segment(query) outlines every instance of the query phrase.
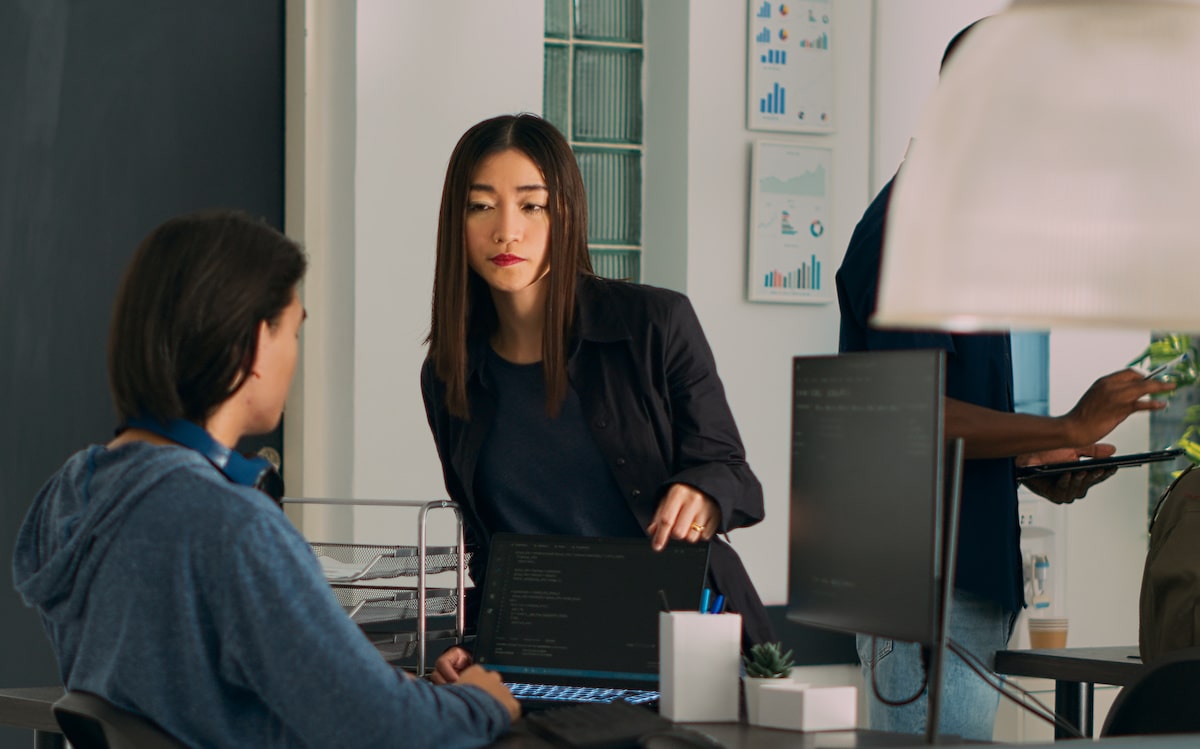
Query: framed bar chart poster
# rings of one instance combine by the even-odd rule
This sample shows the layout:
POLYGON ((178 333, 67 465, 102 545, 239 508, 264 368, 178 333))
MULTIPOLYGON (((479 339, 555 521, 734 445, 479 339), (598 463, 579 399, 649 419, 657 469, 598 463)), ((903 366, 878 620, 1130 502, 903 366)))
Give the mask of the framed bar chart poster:
POLYGON ((747 296, 750 301, 785 303, 825 303, 831 301, 834 269, 827 267, 831 246, 828 224, 831 214, 830 195, 832 149, 796 145, 791 143, 756 140, 753 149, 751 176, 751 201, 747 296))
POLYGON ((834 128, 833 64, 830 49, 834 3, 830 0, 803 0, 799 2, 777 2, 773 0, 748 0, 747 85, 747 129, 815 133, 831 132, 834 128))

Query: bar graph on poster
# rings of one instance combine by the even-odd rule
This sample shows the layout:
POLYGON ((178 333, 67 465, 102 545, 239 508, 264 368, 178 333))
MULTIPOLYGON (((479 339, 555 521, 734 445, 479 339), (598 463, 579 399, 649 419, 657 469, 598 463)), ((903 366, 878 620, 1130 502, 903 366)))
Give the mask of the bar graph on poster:
POLYGON ((828 267, 831 243, 827 225, 831 214, 829 184, 832 165, 832 149, 796 145, 791 143, 757 140, 754 145, 751 181, 751 204, 747 296, 750 301, 785 303, 824 303, 830 301, 834 269, 828 267))
POLYGON ((747 128, 755 130, 820 133, 834 130, 832 56, 830 51, 833 8, 832 0, 805 0, 801 2, 776 2, 772 0, 748 0, 747 128))

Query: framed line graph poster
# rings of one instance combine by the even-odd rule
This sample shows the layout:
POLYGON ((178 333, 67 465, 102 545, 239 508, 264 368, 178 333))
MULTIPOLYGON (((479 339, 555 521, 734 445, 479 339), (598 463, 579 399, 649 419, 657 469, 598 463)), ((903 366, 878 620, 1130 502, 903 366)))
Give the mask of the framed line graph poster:
POLYGON ((834 268, 827 267, 832 250, 828 226, 831 214, 830 177, 832 170, 832 151, 828 148, 804 146, 791 143, 757 140, 753 148, 751 176, 751 202, 747 284, 748 301, 784 303, 826 303, 832 300, 834 268))
POLYGON ((747 53, 747 129, 811 133, 826 133, 834 131, 834 111, 833 60, 830 48, 833 25, 833 0, 803 0, 796 2, 778 2, 774 0, 748 0, 747 53))

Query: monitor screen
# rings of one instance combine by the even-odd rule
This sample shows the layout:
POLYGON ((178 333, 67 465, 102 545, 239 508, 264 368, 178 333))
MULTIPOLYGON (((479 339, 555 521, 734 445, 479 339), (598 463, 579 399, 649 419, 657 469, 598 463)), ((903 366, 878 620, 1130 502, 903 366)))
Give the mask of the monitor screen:
POLYGON ((793 411, 791 464, 788 617, 804 624, 907 641, 936 645, 942 593, 943 505, 943 351, 911 350, 850 353, 836 356, 798 357, 793 360, 793 411))

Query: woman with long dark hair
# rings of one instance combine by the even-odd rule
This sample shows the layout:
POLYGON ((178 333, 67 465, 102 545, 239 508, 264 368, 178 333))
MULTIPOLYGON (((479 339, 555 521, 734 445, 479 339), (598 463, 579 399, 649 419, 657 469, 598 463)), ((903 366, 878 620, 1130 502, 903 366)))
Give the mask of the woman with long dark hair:
MULTIPOLYGON (((714 535, 759 522, 763 516, 762 487, 745 461, 744 450, 708 345, 691 304, 684 295, 659 288, 599 278, 592 272, 587 245, 587 198, 574 154, 560 132, 540 117, 524 114, 489 119, 470 128, 456 145, 448 165, 441 202, 428 355, 421 373, 423 396, 450 496, 462 506, 471 542, 479 548, 471 574, 478 582, 491 533, 514 532, 646 538, 658 550, 671 539, 694 543, 713 542, 710 569, 713 586, 743 618, 747 643, 772 638, 765 611, 735 551, 714 535)), ((463 648, 452 648, 438 662, 434 679, 450 681, 472 660, 463 648)))

